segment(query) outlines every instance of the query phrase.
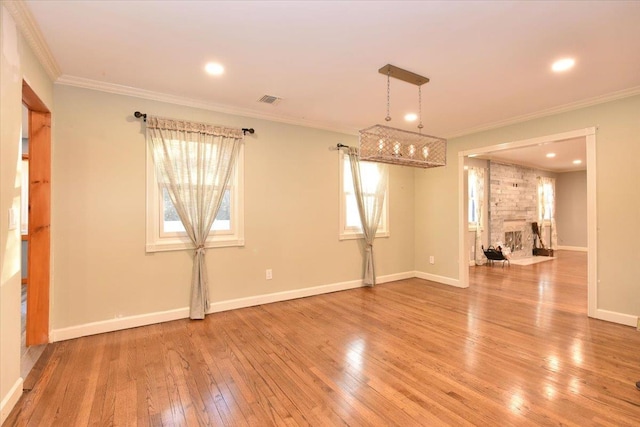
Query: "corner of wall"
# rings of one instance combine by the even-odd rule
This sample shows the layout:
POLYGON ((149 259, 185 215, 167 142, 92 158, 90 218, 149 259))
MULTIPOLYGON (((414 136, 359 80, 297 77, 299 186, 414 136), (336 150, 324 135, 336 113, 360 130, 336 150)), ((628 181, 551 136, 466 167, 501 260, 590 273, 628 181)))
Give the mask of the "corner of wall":
POLYGON ((3 398, 0 404, 0 426, 4 423, 13 408, 17 403, 22 395, 23 391, 22 387, 23 385, 23 380, 20 376, 16 381, 9 391, 3 398))

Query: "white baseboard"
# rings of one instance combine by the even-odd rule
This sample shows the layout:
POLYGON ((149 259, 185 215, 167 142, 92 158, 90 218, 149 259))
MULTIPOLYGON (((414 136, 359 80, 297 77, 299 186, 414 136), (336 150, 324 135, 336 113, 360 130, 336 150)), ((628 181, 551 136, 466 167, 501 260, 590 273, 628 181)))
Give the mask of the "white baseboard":
POLYGON ((588 248, 587 247, 567 246, 558 246, 557 249, 560 250, 576 251, 583 252, 587 252, 588 250, 588 248))
POLYGON ((52 330, 50 334, 50 340, 54 342, 72 339, 91 335, 120 330, 143 326, 185 318, 189 317, 189 309, 187 307, 177 309, 146 314, 130 316, 89 323, 65 328, 52 330))
POLYGON ((210 303, 210 307, 208 313, 214 313, 236 309, 277 302, 300 298, 362 287, 363 285, 362 280, 355 280, 332 284, 281 292, 266 294, 217 302, 210 303))
POLYGON ((7 394, 2 400, 0 404, 0 426, 4 423, 11 411, 15 406, 22 395, 23 391, 23 378, 19 377, 11 388, 7 394))
POLYGON ((635 327, 637 326, 638 317, 636 316, 600 309, 596 309, 596 312, 594 318, 624 325, 635 327))
MULTIPOLYGON (((208 313, 213 313, 271 303, 306 297, 323 294, 352 289, 364 286, 362 279, 326 285, 273 293, 230 300, 215 303, 211 303, 208 313)), ((380 276, 377 277, 377 283, 380 284, 415 277, 413 272, 405 272, 390 275, 380 276)))
POLYGON ((426 280, 444 284, 456 287, 465 288, 469 286, 461 286, 459 280, 443 276, 436 275, 428 273, 416 271, 414 277, 420 278, 426 280))
MULTIPOLYGON (((189 317, 189 308, 185 307, 172 310, 125 317, 90 323, 59 329, 51 330, 50 337, 52 342, 67 340, 96 334, 109 332, 160 323, 189 317)), ((300 298, 351 289, 363 286, 362 279, 331 284, 254 296, 210 303, 208 314, 258 305, 300 298)), ((376 279, 378 284, 415 277, 414 271, 381 276, 376 279)))
POLYGON ((407 271, 409 272, 399 273, 388 275, 377 277, 377 283, 379 284, 391 282, 401 280, 408 279, 416 277, 415 275, 415 271, 407 271))

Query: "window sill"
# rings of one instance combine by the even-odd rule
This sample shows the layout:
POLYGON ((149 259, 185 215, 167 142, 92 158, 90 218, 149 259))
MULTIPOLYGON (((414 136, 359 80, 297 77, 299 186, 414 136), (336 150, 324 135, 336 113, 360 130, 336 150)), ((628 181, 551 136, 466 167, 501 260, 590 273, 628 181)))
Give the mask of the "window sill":
MULTIPOLYGON (((365 238, 363 233, 358 233, 355 232, 351 233, 342 233, 338 236, 340 241, 345 240, 352 240, 361 239, 365 238)), ((390 232, 388 231, 377 232, 375 238, 386 238, 390 237, 390 232)))
MULTIPOLYGON (((171 251, 190 250, 195 250, 195 249, 190 241, 184 241, 176 239, 171 239, 170 241, 160 242, 153 244, 146 244, 146 251, 147 253, 171 251)), ((224 247, 243 247, 245 243, 243 238, 230 240, 207 241, 205 244, 205 249, 219 248, 224 247)))

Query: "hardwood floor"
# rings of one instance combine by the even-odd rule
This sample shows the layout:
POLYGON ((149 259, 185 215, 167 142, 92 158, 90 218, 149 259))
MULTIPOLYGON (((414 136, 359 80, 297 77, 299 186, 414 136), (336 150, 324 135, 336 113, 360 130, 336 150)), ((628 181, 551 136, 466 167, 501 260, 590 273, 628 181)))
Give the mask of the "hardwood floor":
POLYGON ((171 426, 224 425, 493 425, 631 426, 640 424, 640 392, 634 388, 640 377, 640 333, 632 328, 587 318, 586 313, 586 253, 559 252, 556 260, 528 266, 470 268, 471 288, 461 289, 416 279, 209 315, 203 322, 182 320, 51 344, 30 376, 32 391, 26 392, 4 425, 36 426, 135 425, 171 426))

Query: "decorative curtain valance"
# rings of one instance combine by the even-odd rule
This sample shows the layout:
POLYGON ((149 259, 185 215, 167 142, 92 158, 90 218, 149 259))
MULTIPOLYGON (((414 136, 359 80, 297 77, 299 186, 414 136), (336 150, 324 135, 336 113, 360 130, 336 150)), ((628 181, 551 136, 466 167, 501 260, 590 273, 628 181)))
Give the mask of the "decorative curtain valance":
POLYGON ((147 129, 168 130, 172 131, 191 132, 205 134, 215 136, 221 136, 242 139, 244 135, 242 129, 233 128, 229 128, 203 123, 191 122, 183 120, 178 120, 149 116, 147 119, 147 129))
POLYGON ((195 319, 203 319, 209 307, 209 293, 205 259, 205 244, 221 205, 224 193, 236 162, 244 134, 241 130, 179 120, 166 119, 149 116, 147 120, 147 139, 151 150, 159 184, 167 191, 195 251, 191 287, 190 318, 195 319))
POLYGON ((484 187, 485 181, 485 168, 469 167, 468 171, 469 177, 469 187, 473 186, 474 191, 473 198, 470 197, 469 203, 473 202, 472 208, 474 212, 475 223, 471 224, 475 233, 475 248, 474 252, 476 265, 481 265, 485 264, 487 259, 484 255, 483 246, 483 238, 482 233, 484 220, 483 215, 484 197, 485 191, 484 187))

